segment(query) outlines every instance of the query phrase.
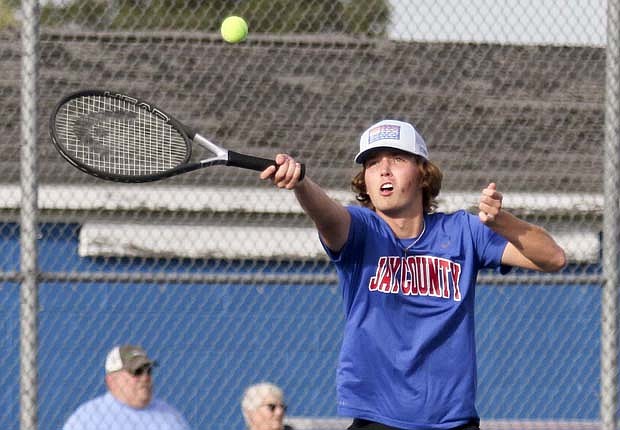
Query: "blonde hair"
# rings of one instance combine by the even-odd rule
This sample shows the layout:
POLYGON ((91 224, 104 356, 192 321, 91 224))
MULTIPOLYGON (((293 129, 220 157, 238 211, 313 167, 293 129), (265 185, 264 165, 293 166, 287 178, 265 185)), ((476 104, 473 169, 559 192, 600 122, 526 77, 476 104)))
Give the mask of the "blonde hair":
POLYGON ((262 382, 250 386, 245 389, 241 401, 241 408, 246 424, 248 423, 248 419, 247 412, 257 410, 261 405, 261 404, 267 395, 271 395, 283 402, 284 400, 284 394, 282 389, 273 383, 267 382, 262 382))

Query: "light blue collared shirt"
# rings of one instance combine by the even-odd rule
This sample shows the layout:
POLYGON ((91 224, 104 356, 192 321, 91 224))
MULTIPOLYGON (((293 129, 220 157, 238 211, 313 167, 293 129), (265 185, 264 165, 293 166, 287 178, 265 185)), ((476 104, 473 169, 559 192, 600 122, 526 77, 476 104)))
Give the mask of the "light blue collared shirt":
POLYGON ((147 407, 142 409, 133 408, 117 400, 111 393, 108 392, 83 404, 72 414, 64 425, 63 430, 136 430, 140 429, 159 430, 190 430, 189 425, 180 412, 162 400, 153 399, 147 407))

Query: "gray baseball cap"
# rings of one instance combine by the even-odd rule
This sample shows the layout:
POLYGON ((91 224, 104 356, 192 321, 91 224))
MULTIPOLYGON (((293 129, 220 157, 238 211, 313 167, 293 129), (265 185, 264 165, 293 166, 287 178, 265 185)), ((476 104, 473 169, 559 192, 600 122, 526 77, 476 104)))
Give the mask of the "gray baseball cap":
POLYGON ((106 374, 122 370, 127 370, 132 372, 146 365, 155 366, 156 362, 150 358, 142 347, 133 345, 124 345, 114 347, 107 355, 105 363, 105 368, 106 374))
POLYGON ((359 144, 360 149, 355 158, 355 162, 361 164, 372 150, 383 148, 387 148, 396 149, 419 156, 428 160, 428 151, 425 142, 414 126, 406 122, 389 120, 383 120, 371 126, 362 134, 359 144))

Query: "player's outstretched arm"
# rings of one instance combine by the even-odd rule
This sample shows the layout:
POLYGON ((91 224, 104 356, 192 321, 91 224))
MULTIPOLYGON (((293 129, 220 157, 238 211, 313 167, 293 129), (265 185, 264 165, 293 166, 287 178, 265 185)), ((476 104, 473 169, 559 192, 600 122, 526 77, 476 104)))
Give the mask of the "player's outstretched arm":
POLYGON ((307 177, 300 181, 301 166, 291 157, 284 154, 278 154, 275 159, 277 166, 270 166, 261 173, 261 179, 271 179, 276 187, 288 189, 293 189, 301 206, 314 222, 325 244, 333 251, 339 251, 344 245, 348 237, 350 222, 350 215, 346 208, 327 195, 323 189, 307 177))
POLYGON ((550 234, 540 227, 522 220, 502 209, 502 194, 497 191, 495 183, 491 183, 482 192, 479 205, 479 217, 482 222, 507 239, 509 242, 502 256, 502 263, 507 265, 542 271, 549 272, 558 271, 566 265, 566 257, 564 251, 555 241, 550 234))

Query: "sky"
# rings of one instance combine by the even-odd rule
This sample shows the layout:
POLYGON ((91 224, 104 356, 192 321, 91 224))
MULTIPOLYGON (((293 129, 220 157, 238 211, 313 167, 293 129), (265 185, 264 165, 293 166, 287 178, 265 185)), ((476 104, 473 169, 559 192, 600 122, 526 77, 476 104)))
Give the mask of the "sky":
POLYGON ((606 38, 606 14, 607 0, 390 0, 393 9, 392 22, 389 33, 390 38, 400 40, 435 41, 456 41, 525 44, 540 44, 594 46, 604 46, 606 38))

